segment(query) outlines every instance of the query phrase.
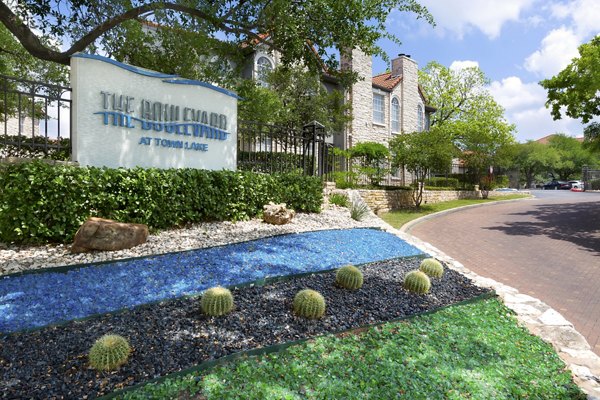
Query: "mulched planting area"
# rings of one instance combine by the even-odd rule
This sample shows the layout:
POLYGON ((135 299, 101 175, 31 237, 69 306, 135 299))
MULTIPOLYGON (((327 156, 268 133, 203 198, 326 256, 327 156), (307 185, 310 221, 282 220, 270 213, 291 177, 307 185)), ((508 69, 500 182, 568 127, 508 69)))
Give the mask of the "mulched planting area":
POLYGON ((0 383, 3 398, 91 398, 175 372, 240 351, 274 345, 410 316, 469 299, 488 291, 473 285, 470 280, 454 271, 446 269, 443 279, 432 279, 431 293, 422 296, 409 293, 401 287, 406 272, 418 268, 421 258, 406 258, 372 263, 362 266, 365 279, 364 286, 356 292, 335 287, 335 272, 329 272, 293 278, 263 286, 243 287, 232 290, 236 306, 233 312, 225 317, 209 318, 200 314, 198 297, 183 298, 142 306, 115 314, 107 314, 80 321, 73 321, 61 326, 44 328, 35 331, 14 333, 0 338, 0 383), (129 362, 116 372, 99 373, 87 366, 87 353, 95 339, 107 333, 116 333, 128 338, 133 349, 129 362), (327 310, 323 319, 311 321, 296 317, 291 311, 292 298, 300 290, 306 288, 317 290, 326 298, 327 310))
POLYGON ((229 245, 98 264, 86 264, 66 271, 52 270, 31 274, 0 277, 0 332, 6 333, 75 319, 181 296, 197 294, 210 287, 218 285, 230 286, 261 279, 266 277, 288 275, 336 268, 351 262, 358 264, 388 259, 423 254, 419 250, 392 234, 374 229, 345 229, 309 232, 271 237, 229 245))

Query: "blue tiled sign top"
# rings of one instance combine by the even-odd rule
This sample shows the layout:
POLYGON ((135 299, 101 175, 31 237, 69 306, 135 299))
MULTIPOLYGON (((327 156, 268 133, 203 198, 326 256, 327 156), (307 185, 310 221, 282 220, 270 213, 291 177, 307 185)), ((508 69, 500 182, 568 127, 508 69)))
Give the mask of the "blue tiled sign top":
POLYGON ((311 232, 278 236, 230 245, 99 264, 91 264, 64 272, 52 272, 0 278, 0 332, 6 333, 117 310, 160 300, 198 293, 212 286, 229 286, 271 277, 331 269, 347 264, 358 264, 400 257, 422 254, 419 250, 393 235, 382 231, 371 229, 350 229, 311 232))

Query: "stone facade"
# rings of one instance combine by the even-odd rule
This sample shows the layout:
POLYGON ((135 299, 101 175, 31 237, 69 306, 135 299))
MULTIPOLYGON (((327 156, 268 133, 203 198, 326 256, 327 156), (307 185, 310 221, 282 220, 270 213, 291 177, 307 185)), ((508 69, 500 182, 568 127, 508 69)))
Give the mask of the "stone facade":
POLYGON ((7 119, 3 124, 6 128, 8 135, 22 135, 27 137, 31 137, 32 135, 39 136, 40 134, 39 123, 38 119, 33 120, 29 117, 23 117, 20 122, 18 117, 13 117, 7 119))
POLYGON ((373 98, 372 75, 372 57, 365 54, 358 50, 354 49, 349 53, 341 53, 341 65, 342 69, 355 71, 358 75, 359 79, 348 91, 346 95, 347 102, 351 103, 353 119, 348 128, 347 135, 346 147, 352 147, 353 144, 366 141, 372 141, 387 144, 387 137, 378 134, 373 128, 373 98))
POLYGON ((400 55, 392 61, 391 72, 372 77, 372 58, 360 51, 355 49, 350 52, 341 54, 341 65, 342 69, 352 70, 358 74, 360 79, 348 90, 347 99, 352 106, 353 120, 348 129, 347 136, 347 147, 352 147, 355 143, 371 141, 381 143, 386 145, 393 135, 416 131, 419 129, 418 110, 421 106, 422 130, 426 127, 427 112, 424 99, 418 85, 418 66, 416 61, 406 55, 400 55), (373 99, 375 95, 383 96, 384 114, 384 123, 374 123, 373 99), (392 125, 392 102, 395 97, 399 103, 399 130, 393 132, 392 125))

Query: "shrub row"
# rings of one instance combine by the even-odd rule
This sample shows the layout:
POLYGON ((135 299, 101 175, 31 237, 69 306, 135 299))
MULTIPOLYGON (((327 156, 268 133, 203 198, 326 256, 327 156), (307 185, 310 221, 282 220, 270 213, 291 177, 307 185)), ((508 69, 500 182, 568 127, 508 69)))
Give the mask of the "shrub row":
POLYGON ((459 187, 459 180, 456 178, 437 177, 433 177, 431 178, 425 179, 425 186, 438 187, 450 187, 455 188, 459 187))
POLYGON ((298 211, 319 212, 322 201, 322 186, 319 178, 292 174, 269 175, 235 171, 213 171, 190 169, 117 169, 50 165, 38 161, 29 163, 0 167, 0 241, 41 243, 49 241, 66 242, 70 241, 78 228, 89 216, 96 216, 126 222, 146 223, 151 229, 163 229, 201 221, 222 220, 240 220, 255 216, 262 211, 262 206, 270 201, 281 202, 298 211))

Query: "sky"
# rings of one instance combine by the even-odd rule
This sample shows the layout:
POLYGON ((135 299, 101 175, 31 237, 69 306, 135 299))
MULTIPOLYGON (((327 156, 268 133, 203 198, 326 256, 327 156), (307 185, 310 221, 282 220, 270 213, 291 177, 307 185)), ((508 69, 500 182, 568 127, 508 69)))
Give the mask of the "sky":
MULTIPOLYGON (((600 32, 600 0, 419 0, 420 4, 426 6, 436 22, 435 27, 415 18, 415 14, 393 11, 387 19, 387 29, 403 41, 401 46, 384 39, 379 44, 391 59, 401 52, 409 55, 418 62, 420 69, 432 60, 451 68, 478 65, 491 81, 489 90, 499 104, 505 108, 507 121, 516 125, 515 137, 519 141, 534 140, 553 133, 564 133, 570 136, 583 136, 584 125, 578 120, 563 116, 562 120, 554 121, 545 105, 546 91, 538 84, 540 80, 554 76, 578 56, 578 46, 589 41, 600 32)), ((374 58, 373 73, 384 72, 388 67, 381 58, 374 58)))

